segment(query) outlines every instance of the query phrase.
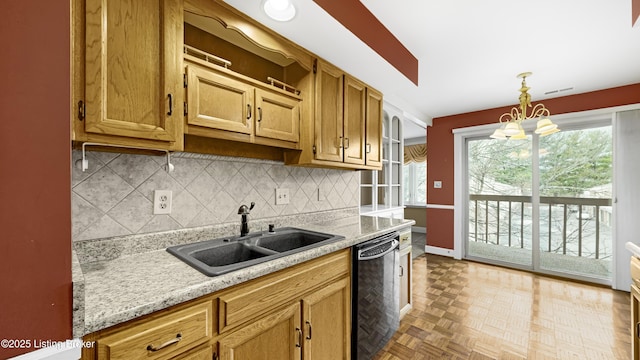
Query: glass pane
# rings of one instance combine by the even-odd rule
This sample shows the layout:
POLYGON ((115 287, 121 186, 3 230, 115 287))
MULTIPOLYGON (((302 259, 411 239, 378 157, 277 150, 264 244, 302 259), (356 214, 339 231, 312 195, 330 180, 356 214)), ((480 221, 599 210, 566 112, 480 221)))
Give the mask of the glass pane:
POLYGON ((396 161, 397 162, 401 161, 400 156, 400 143, 394 141, 392 144, 392 161, 396 161))
POLYGON ((373 188, 371 187, 361 187, 360 190, 360 205, 363 206, 372 206, 373 204, 372 194, 373 188))
POLYGON ((396 207, 401 205, 401 194, 400 192, 401 188, 398 184, 398 186, 392 186, 391 190, 392 192, 392 199, 391 206, 396 207))
POLYGON ((532 176, 531 137, 523 140, 505 140, 481 139, 468 141, 468 164, 469 214, 467 254, 471 256, 528 266, 532 266, 532 227, 531 190, 532 176))
POLYGON ((388 171, 389 167, 387 163, 382 166, 382 170, 378 171, 377 170, 378 176, 378 184, 380 185, 384 185, 388 183, 388 171))
POLYGON ((387 206, 390 204, 389 197, 388 187, 386 186, 382 186, 384 187, 378 187, 378 205, 383 206, 387 206))
POLYGON ((400 138, 400 120, 396 117, 395 116, 392 120, 392 139, 395 140, 399 140, 400 138))
POLYGON ((412 190, 410 186, 411 169, 413 165, 413 163, 411 163, 407 165, 404 165, 403 178, 403 195, 404 203, 407 204, 411 203, 411 196, 412 190))
POLYGON ((372 184, 373 176, 373 171, 361 171, 361 184, 366 185, 370 185, 372 184))
POLYGON ((392 166, 391 176, 393 185, 398 185, 400 184, 400 180, 401 164, 397 163, 393 163, 392 166))
POLYGON ((427 162, 423 162, 421 163, 415 163, 415 172, 414 176, 415 180, 415 204, 426 204, 426 194, 427 190, 426 185, 426 168, 427 162))
POLYGON ((603 279, 611 279, 612 255, 611 223, 612 171, 612 143, 611 126, 582 130, 564 131, 540 138, 540 234, 541 268, 544 269, 591 276, 603 279))

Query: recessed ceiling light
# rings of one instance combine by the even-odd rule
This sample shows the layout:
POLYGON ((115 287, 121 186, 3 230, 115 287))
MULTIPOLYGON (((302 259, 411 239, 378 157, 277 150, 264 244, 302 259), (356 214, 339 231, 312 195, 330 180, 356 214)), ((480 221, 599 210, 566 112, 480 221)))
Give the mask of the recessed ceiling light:
POLYGON ((277 21, 283 21, 281 22, 290 21, 295 16, 296 10, 290 0, 265 0, 263 3, 263 9, 268 16, 273 19, 277 21))

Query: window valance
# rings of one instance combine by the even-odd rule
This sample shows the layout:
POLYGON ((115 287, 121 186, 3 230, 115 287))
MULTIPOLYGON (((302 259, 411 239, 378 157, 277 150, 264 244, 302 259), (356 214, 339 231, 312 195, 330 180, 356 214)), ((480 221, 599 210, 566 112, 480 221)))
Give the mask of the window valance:
POLYGON ((426 155, 427 153, 426 144, 419 144, 415 145, 409 145, 404 147, 404 164, 408 164, 411 162, 426 162, 426 155))

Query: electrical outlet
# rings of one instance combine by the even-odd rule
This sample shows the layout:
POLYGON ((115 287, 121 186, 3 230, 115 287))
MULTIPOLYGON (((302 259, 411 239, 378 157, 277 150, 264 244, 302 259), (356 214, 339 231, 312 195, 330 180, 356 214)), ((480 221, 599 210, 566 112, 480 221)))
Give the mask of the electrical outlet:
POLYGON ((442 181, 434 181, 434 188, 438 189, 442 188, 442 181))
POLYGON ((275 191, 275 203, 276 205, 280 205, 289 204, 290 199, 289 194, 289 189, 283 188, 276 188, 275 191))
POLYGON ((154 190, 154 209, 153 214, 170 214, 172 206, 172 190, 154 190))

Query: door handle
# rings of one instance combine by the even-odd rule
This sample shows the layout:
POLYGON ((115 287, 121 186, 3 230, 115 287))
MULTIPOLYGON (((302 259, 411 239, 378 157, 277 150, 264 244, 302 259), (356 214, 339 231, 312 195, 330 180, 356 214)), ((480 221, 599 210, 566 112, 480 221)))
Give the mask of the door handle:
POLYGON ((306 338, 307 340, 311 340, 312 336, 312 326, 310 322, 309 321, 305 321, 305 322, 308 326, 308 336, 306 338))
POLYGON ((173 97, 171 93, 168 94, 169 104, 169 109, 167 115, 170 116, 172 115, 173 107, 173 97))
POLYGON ((301 329, 296 327, 296 329, 295 329, 298 334, 298 342, 296 343, 296 347, 301 347, 302 337, 302 331, 301 329))
POLYGON ((168 341, 158 346, 157 347, 152 344, 147 345, 147 350, 153 352, 155 352, 161 350, 166 347, 181 341, 182 337, 181 333, 178 333, 175 338, 168 341))

